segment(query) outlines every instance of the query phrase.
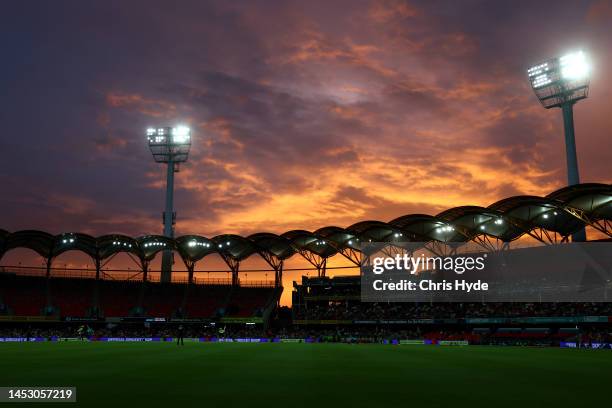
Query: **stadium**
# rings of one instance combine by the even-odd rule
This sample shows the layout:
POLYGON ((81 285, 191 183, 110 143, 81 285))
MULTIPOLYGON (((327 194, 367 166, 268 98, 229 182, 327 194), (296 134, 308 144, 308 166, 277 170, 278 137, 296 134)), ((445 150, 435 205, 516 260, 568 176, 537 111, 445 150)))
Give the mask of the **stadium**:
POLYGON ((67 402, 87 406, 267 406, 288 404, 299 407, 492 406, 513 407, 606 406, 612 371, 612 187, 610 176, 606 64, 612 61, 609 45, 612 9, 605 1, 560 2, 556 10, 532 4, 533 14, 548 17, 536 25, 514 3, 478 4, 473 14, 455 2, 434 5, 400 0, 340 2, 326 4, 283 2, 215 2, 92 4, 9 5, 5 25, 8 54, 16 63, 0 68, 9 85, 0 103, 7 128, 0 142, 3 157, 0 178, 0 403, 67 402), (564 47, 582 37, 591 46, 564 47), (559 25, 576 27, 560 35, 559 25))
MULTIPOLYGON (((346 278, 335 284, 333 279, 325 279, 327 258, 341 255, 360 268, 362 261, 360 242, 386 243, 391 247, 397 242, 474 242, 480 246, 482 252, 512 250, 510 245, 526 235, 542 245, 564 244, 571 240, 571 235, 588 227, 608 237, 598 241, 606 241, 612 238, 612 186, 603 184, 580 184, 561 189, 545 197, 519 196, 504 199, 487 207, 467 206, 449 209, 435 216, 420 214, 407 214, 387 223, 380 221, 364 221, 345 228, 330 226, 313 231, 295 230, 279 235, 268 233, 256 233, 247 237, 225 234, 209 238, 197 235, 180 236, 175 239, 160 235, 150 235, 134 238, 122 235, 109 235, 94 237, 81 233, 63 233, 55 236, 41 231, 0 231, 0 258, 12 249, 25 248, 32 250, 44 259, 45 268, 6 266, 2 268, 3 288, 1 309, 6 317, 34 316, 49 317, 48 321, 133 317, 168 319, 209 318, 220 317, 222 322, 249 318, 268 327, 272 310, 279 305, 284 261, 294 256, 301 256, 316 268, 317 278, 307 280, 294 291, 293 306, 299 306, 319 286, 359 286, 359 282, 346 278), (185 282, 159 282, 160 276, 149 276, 149 265, 159 253, 169 249, 176 252, 189 272, 185 282), (261 288, 240 285, 239 275, 241 262, 251 256, 259 256, 268 263, 275 278, 273 282, 261 282, 261 288), (206 263, 206 256, 217 253, 226 263, 232 277, 224 285, 204 278, 199 286, 195 270, 198 262, 206 263), (90 257, 97 269, 86 271, 53 270, 53 260, 67 251, 80 251, 90 257), (141 271, 128 277, 102 271, 102 264, 122 251, 138 260, 141 271)), ((358 298, 359 290, 346 296, 330 293, 329 301, 358 298)))
MULTIPOLYGON (((86 353, 81 342, 108 343, 114 356, 127 345, 115 350, 111 344, 147 342, 144 348, 175 345, 179 324, 190 347, 223 347, 228 343, 238 343, 226 351, 244 357, 241 353, 272 353, 267 358, 273 360, 288 347, 331 347, 332 353, 347 353, 337 347, 359 343, 364 347, 489 346, 515 346, 609 348, 612 341, 609 333, 612 314, 610 303, 361 303, 359 276, 326 276, 326 261, 332 256, 342 256, 359 266, 362 261, 359 242, 373 241, 386 243, 390 246, 399 241, 438 242, 442 233, 449 242, 476 242, 483 251, 514 251, 511 246, 527 234, 542 245, 567 245, 571 235, 587 226, 607 236, 598 242, 610 241, 612 214, 612 186, 603 184, 583 184, 564 188, 544 197, 520 196, 504 199, 485 208, 473 206, 449 209, 435 216, 409 214, 388 222, 365 221, 346 228, 328 226, 312 232, 296 230, 282 234, 258 233, 249 236, 221 235, 211 238, 195 235, 170 238, 154 234, 136 238, 120 235, 94 237, 80 233, 65 233, 54 236, 41 231, 2 232, 1 255, 17 248, 29 248, 45 260, 46 268, 2 267, 0 293, 3 342, 19 343, 29 339, 39 346, 71 340, 65 347, 68 353, 86 353), (316 268, 316 275, 294 283, 291 312, 279 307, 284 260, 301 255, 316 268), (188 279, 161 283, 158 276, 148 274, 148 266, 155 256, 169 248, 176 252, 188 270, 188 279), (276 280, 260 285, 242 285, 239 278, 240 263, 251 256, 260 256, 269 264, 276 280), (224 282, 197 277, 196 265, 212 253, 218 253, 231 269, 231 278, 224 282), (76 271, 53 268, 53 260, 66 251, 81 251, 91 257, 96 270, 76 271), (129 253, 139 261, 142 271, 128 276, 101 270, 105 260, 120 252, 129 253)), ((53 359, 60 358, 56 351, 47 350, 53 359)), ((506 355, 506 349, 485 352, 506 355)), ((464 358, 450 354, 443 357, 451 360, 464 358)), ((373 356, 380 352, 383 359, 385 350, 374 349, 373 356)), ((538 247, 528 247, 527 251, 539 251, 538 247)), ((559 354, 553 361, 565 358, 559 354)))

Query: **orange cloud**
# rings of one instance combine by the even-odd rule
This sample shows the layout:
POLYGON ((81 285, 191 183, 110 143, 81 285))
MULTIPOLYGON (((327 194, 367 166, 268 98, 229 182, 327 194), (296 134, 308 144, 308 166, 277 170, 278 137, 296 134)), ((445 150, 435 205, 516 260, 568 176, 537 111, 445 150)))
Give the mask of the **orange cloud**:
POLYGON ((176 106, 173 104, 163 100, 146 98, 139 94, 115 92, 108 92, 105 97, 107 105, 113 108, 124 108, 136 110, 144 115, 157 118, 166 117, 172 118, 175 114, 176 110, 176 106))

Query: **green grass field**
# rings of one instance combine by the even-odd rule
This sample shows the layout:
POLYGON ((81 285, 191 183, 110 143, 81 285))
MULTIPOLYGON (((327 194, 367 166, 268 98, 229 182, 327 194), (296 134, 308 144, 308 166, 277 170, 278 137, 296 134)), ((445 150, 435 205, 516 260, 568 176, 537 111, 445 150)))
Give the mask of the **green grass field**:
POLYGON ((0 344, 0 386, 76 386, 79 405, 94 406, 142 406, 145 400, 149 406, 178 407, 182 406, 235 407, 274 406, 343 407, 470 406, 521 407, 610 406, 612 378, 612 352, 608 350, 589 350, 477 347, 352 345, 340 344, 210 344, 188 343, 183 347, 161 343, 24 343, 0 344))

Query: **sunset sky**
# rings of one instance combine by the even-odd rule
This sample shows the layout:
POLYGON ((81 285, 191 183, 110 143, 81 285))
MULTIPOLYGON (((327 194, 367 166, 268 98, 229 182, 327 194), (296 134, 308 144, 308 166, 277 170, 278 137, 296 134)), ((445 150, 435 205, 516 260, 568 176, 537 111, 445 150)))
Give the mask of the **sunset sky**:
POLYGON ((608 1, 298 1, 7 1, 1 3, 0 42, 2 51, 0 113, 3 130, 0 139, 0 229, 41 229, 53 233, 77 231, 98 235, 115 232, 136 235, 162 232, 164 167, 153 162, 143 134, 148 126, 186 124, 194 130, 190 159, 176 179, 177 235, 192 233, 210 236, 222 233, 284 232, 293 229, 314 229, 327 225, 346 226, 365 219, 388 220, 412 212, 435 214, 449 207, 466 204, 487 205, 503 197, 520 194, 544 195, 566 184, 561 112, 542 109, 529 87, 525 71, 530 65, 577 48, 586 49, 593 63, 590 97, 574 107, 581 181, 612 183, 610 132, 612 128, 612 2, 608 1))

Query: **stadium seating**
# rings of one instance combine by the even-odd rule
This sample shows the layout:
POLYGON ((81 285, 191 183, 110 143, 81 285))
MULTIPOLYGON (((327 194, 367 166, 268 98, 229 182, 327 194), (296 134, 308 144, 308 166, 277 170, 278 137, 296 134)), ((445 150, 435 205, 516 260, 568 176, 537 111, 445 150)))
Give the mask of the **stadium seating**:
POLYGON ((5 310, 12 312, 13 315, 30 316, 34 316, 41 315, 47 303, 46 294, 46 280, 37 277, 19 276, 12 274, 1 273, 0 276, 0 300, 7 306, 5 310))
POLYGON ((185 295, 186 285, 184 284, 152 284, 150 283, 146 285, 142 306, 144 312, 147 316, 158 317, 172 317, 176 311, 180 309, 185 295))
POLYGON ((187 317, 197 318, 214 317, 219 309, 222 309, 225 305, 229 297, 231 286, 215 285, 216 286, 201 285, 194 285, 189 288, 185 304, 185 313, 187 317))
POLYGON ((141 282, 135 281, 110 281, 107 280, 99 282, 99 307, 102 315, 106 317, 114 317, 129 316, 131 312, 138 304, 140 294, 142 290, 142 286, 141 282))
POLYGON ((86 317, 95 312, 95 301, 96 285, 98 285, 98 316, 103 317, 149 316, 154 317, 170 317, 177 316, 203 318, 214 317, 218 315, 241 317, 260 316, 264 307, 270 303, 276 291, 272 288, 245 288, 226 285, 190 285, 173 283, 165 284, 149 282, 145 285, 140 281, 102 280, 97 282, 93 279, 75 278, 52 278, 48 280, 41 276, 22 276, 11 273, 0 273, 0 313, 21 316, 39 316, 48 309, 49 314, 65 317, 86 317))
POLYGON ((606 303, 486 303, 388 303, 384 302, 372 303, 360 303, 360 281, 358 276, 351 277, 317 278, 303 278, 302 285, 295 284, 293 295, 293 318, 299 320, 377 320, 430 319, 451 319, 505 317, 576 316, 612 316, 612 303, 606 303))
POLYGON ((75 279, 53 278, 50 281, 50 301, 56 312, 62 316, 83 317, 88 315, 93 305, 94 281, 90 279, 75 279))
POLYGON ((250 288, 238 287, 232 289, 230 297, 225 308, 225 316, 240 317, 261 316, 263 312, 263 308, 269 303, 274 293, 274 288, 250 288))

